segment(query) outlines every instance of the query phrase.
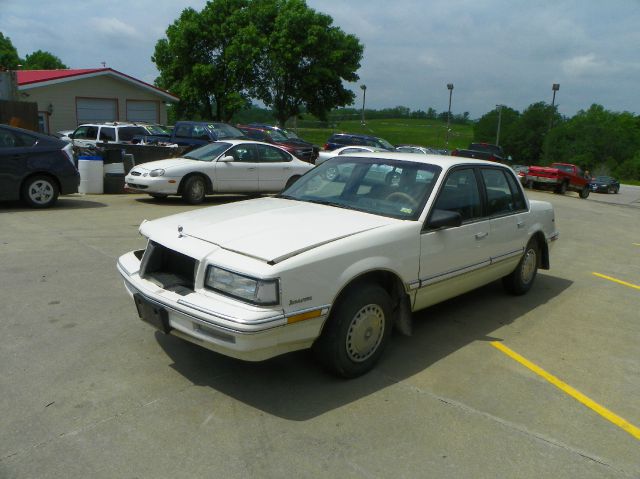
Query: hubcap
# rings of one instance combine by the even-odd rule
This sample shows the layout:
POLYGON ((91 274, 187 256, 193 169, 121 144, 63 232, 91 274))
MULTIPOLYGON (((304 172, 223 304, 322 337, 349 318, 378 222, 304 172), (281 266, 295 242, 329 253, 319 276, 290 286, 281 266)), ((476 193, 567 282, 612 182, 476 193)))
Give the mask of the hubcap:
POLYGON ((191 191, 192 195, 192 197, 197 198, 201 197, 203 195, 204 191, 204 185, 202 181, 195 181, 192 185, 191 191))
POLYGON ((531 248, 532 249, 528 249, 523 259, 521 274, 521 279, 524 284, 528 284, 532 280, 536 270, 537 260, 537 254, 535 250, 531 248))
POLYGON ((34 203, 41 204, 45 204, 49 202, 52 198, 54 193, 53 186, 49 182, 41 180, 35 182, 30 186, 28 191, 29 197, 34 203))
POLYGON ((355 315, 350 324, 346 340, 346 348, 349 359, 355 362, 363 362, 372 356, 378 348, 382 340, 384 332, 385 317, 384 312, 380 306, 376 304, 369 304, 360 309, 355 315))

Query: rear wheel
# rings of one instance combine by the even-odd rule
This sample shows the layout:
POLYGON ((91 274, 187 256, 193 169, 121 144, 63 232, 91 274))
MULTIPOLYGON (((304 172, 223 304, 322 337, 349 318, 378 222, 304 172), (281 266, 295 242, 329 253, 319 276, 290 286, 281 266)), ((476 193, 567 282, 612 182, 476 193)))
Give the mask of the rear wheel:
POLYGON ((515 295, 522 295, 529 291, 536 277, 540 261, 540 249, 536 239, 532 238, 527 245, 524 254, 515 270, 510 274, 502 278, 504 289, 509 293, 515 295))
POLYGON ((566 182, 562 182, 555 190, 555 193, 563 195, 566 193, 567 188, 567 184, 566 182))
POLYGON ((372 284, 365 284, 346 292, 333 309, 321 335, 314 345, 314 350, 319 359, 329 370, 338 375, 347 378, 357 377, 369 371, 376 363, 381 355, 390 335, 392 327, 392 302, 386 291, 378 285, 372 284))
POLYGON ((21 195, 23 201, 29 206, 35 208, 46 208, 52 206, 57 200, 59 193, 58 185, 51 177, 44 175, 38 175, 27 179, 23 185, 21 195))
POLYGON ((191 176, 185 182, 183 190, 182 197, 184 201, 190 204, 198 204, 203 202, 205 197, 206 191, 206 187, 205 180, 200 176, 191 176))
POLYGON ((295 183, 300 177, 300 176, 295 175, 297 176, 292 176, 292 177, 288 179, 287 183, 286 181, 285 189, 287 189, 295 183))

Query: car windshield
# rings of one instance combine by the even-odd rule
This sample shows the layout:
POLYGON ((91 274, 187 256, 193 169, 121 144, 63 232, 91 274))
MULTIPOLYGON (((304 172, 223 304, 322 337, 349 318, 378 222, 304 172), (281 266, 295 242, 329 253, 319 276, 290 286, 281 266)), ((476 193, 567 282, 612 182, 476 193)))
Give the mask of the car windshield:
POLYGON ((230 125, 222 123, 217 123, 213 124, 208 125, 209 130, 215 134, 217 138, 241 138, 245 137, 244 133, 240 130, 230 125))
POLYGON ((389 150, 393 150, 395 149, 393 145, 387 141, 381 138, 379 138, 379 141, 381 145, 389 150))
POLYGON ((311 170, 279 196, 284 198, 329 205, 400 219, 417 220, 432 190, 441 168, 435 165, 415 162, 384 159, 347 157, 342 156, 332 158, 311 170))
POLYGON ((150 124, 144 127, 151 135, 166 136, 164 135, 169 136, 169 131, 165 129, 158 125, 154 125, 150 124))
POLYGON ((610 177, 606 176, 599 176, 594 180, 601 182, 606 182, 610 180, 610 177))
POLYGON ((283 130, 283 132, 286 136, 287 138, 292 139, 300 139, 300 137, 294 132, 290 130, 283 130))
POLYGON ((185 158, 201 161, 211 161, 219 156, 232 146, 230 143, 222 142, 214 142, 191 151, 187 154, 182 157, 185 158))
POLYGON ((286 142, 288 139, 285 135, 280 132, 276 130, 268 130, 267 132, 272 139, 278 142, 286 142))

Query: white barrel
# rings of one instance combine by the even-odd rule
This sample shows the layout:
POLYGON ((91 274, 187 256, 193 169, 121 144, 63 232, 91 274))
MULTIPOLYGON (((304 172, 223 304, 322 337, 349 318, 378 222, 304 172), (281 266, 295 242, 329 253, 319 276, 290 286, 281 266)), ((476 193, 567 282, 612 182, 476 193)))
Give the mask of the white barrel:
POLYGON ((102 157, 92 156, 80 156, 78 159, 78 170, 80 174, 80 183, 78 189, 78 193, 93 194, 102 194, 104 190, 103 180, 104 170, 104 166, 102 157))

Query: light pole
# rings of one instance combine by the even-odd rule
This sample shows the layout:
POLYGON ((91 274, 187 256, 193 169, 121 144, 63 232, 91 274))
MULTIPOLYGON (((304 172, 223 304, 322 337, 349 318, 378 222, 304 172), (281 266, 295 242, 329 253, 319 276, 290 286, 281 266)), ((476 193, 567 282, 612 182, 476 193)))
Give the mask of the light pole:
POLYGON ((363 90, 363 101, 362 108, 361 121, 361 125, 364 126, 365 124, 365 110, 366 92, 367 87, 364 84, 359 87, 363 90))
POLYGON ((552 98, 552 105, 551 119, 549 129, 551 129, 553 125, 554 116, 555 108, 555 102, 556 92, 559 91, 560 85, 559 83, 553 83, 552 86, 553 95, 552 98))
POLYGON ((496 105, 496 107, 498 111, 498 120, 497 127, 496 142, 496 146, 499 146, 500 133, 501 127, 501 117, 502 109, 503 105, 496 105))
POLYGON ((451 108, 452 96, 452 92, 454 88, 454 87, 453 83, 449 83, 447 84, 447 88, 449 91, 449 104, 447 122, 446 148, 447 146, 447 149, 449 144, 450 126, 451 108))

